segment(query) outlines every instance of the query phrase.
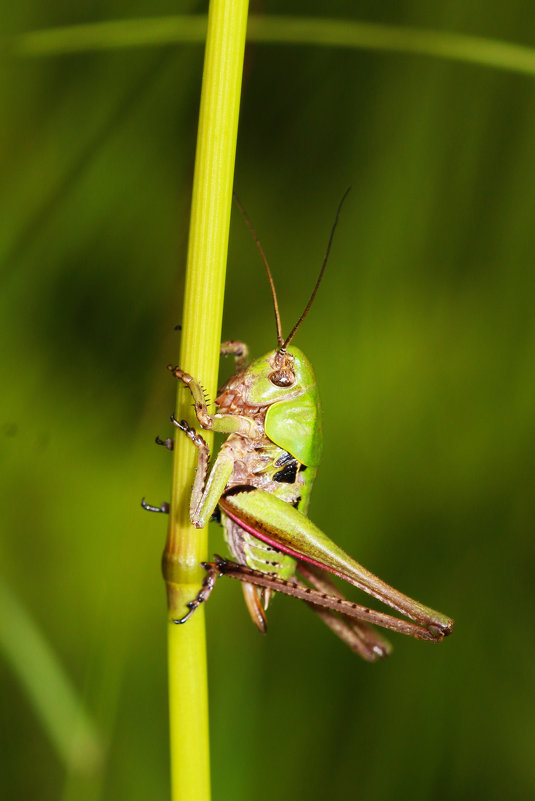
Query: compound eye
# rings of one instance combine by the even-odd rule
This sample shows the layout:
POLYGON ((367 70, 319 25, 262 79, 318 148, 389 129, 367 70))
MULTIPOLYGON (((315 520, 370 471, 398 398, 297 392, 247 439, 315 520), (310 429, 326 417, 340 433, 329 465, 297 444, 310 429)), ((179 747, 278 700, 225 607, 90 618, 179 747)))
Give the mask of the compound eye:
POLYGON ((269 375, 269 379, 271 383, 281 388, 288 387, 292 386, 295 382, 295 375, 293 371, 288 369, 281 369, 273 372, 269 375))

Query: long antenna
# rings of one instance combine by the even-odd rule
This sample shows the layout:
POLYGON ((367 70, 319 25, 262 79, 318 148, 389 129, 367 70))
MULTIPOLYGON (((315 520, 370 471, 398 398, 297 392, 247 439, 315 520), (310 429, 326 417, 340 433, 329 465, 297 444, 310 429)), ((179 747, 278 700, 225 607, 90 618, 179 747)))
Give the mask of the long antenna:
POLYGON ((277 338, 279 349, 284 349, 284 339, 282 333, 280 316, 277 297, 273 279, 266 257, 258 237, 249 217, 235 192, 233 192, 233 198, 249 229, 253 237, 264 264, 267 274, 271 290, 275 315, 277 332, 277 338))
POLYGON ((339 203, 333 225, 330 234, 326 251, 321 269, 315 285, 309 300, 302 314, 286 339, 280 347, 281 350, 285 350, 293 338, 309 311, 319 287, 325 270, 331 247, 334 235, 338 222, 342 206, 351 188, 350 186, 345 191, 339 203))

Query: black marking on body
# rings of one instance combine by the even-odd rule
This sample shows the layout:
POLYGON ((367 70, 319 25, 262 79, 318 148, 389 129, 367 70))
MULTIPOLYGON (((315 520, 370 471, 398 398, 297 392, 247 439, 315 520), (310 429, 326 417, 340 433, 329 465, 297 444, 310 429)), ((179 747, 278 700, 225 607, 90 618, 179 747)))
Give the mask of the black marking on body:
POLYGON ((299 504, 301 501, 301 496, 300 496, 291 504, 294 508, 298 509, 299 505, 299 504))
POLYGON ((273 475, 273 480, 277 482, 292 484, 296 482, 297 473, 304 472, 307 468, 307 466, 301 463, 289 452, 285 452, 274 462, 274 466, 283 468, 273 475))
POLYGON ((288 452, 285 452, 274 462, 274 466, 278 467, 282 467, 293 461, 296 461, 294 457, 288 452))
POLYGON ((255 490, 255 487, 250 485, 237 485, 227 490, 223 493, 223 497, 227 497, 238 494, 243 493, 247 493, 255 490))
POLYGON ((292 456, 292 460, 286 463, 283 468, 273 475, 273 480, 280 483, 295 484, 299 463, 292 456))

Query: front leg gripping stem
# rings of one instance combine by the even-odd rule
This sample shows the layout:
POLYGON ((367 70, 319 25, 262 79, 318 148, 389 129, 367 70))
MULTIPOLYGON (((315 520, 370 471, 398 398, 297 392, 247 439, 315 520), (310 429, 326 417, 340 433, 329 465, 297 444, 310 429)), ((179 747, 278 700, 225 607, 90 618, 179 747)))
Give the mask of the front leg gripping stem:
POLYGON ((226 434, 236 433, 254 440, 261 439, 264 435, 263 426, 258 426, 254 419, 245 415, 233 414, 223 414, 217 413, 213 415, 209 414, 205 400, 203 388, 196 379, 176 366, 168 365, 168 370, 178 379, 188 386, 193 397, 195 413, 198 421, 203 429, 226 434))
POLYGON ((166 367, 175 377, 183 382, 190 389, 194 402, 195 412, 198 420, 203 429, 210 430, 213 428, 213 418, 208 412, 203 390, 200 384, 189 374, 180 369, 178 366, 173 366, 170 364, 166 367))
POLYGON ((207 443, 201 435, 197 434, 196 430, 189 425, 185 419, 178 421, 172 413, 170 417, 171 422, 179 429, 184 432, 189 439, 193 442, 200 451, 206 451, 209 456, 209 449, 207 443))
POLYGON ((179 421, 171 414, 171 421, 179 430, 183 431, 190 440, 194 443, 198 450, 198 457, 196 473, 190 499, 190 518, 195 526, 197 521, 197 513, 202 502, 204 491, 210 453, 209 448, 202 436, 196 432, 194 428, 190 427, 186 420, 179 421))

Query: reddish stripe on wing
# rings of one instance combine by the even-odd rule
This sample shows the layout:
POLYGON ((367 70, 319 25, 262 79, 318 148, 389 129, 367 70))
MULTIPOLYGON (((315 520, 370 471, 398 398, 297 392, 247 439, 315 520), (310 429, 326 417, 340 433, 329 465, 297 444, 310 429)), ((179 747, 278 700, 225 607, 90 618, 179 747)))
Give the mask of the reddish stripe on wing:
POLYGON ((295 558, 299 561, 304 561, 329 572, 351 583, 355 582, 344 573, 333 568, 321 562, 296 551, 270 537, 240 518, 222 505, 225 514, 246 531, 265 543, 273 547, 277 550, 287 554, 295 558))

